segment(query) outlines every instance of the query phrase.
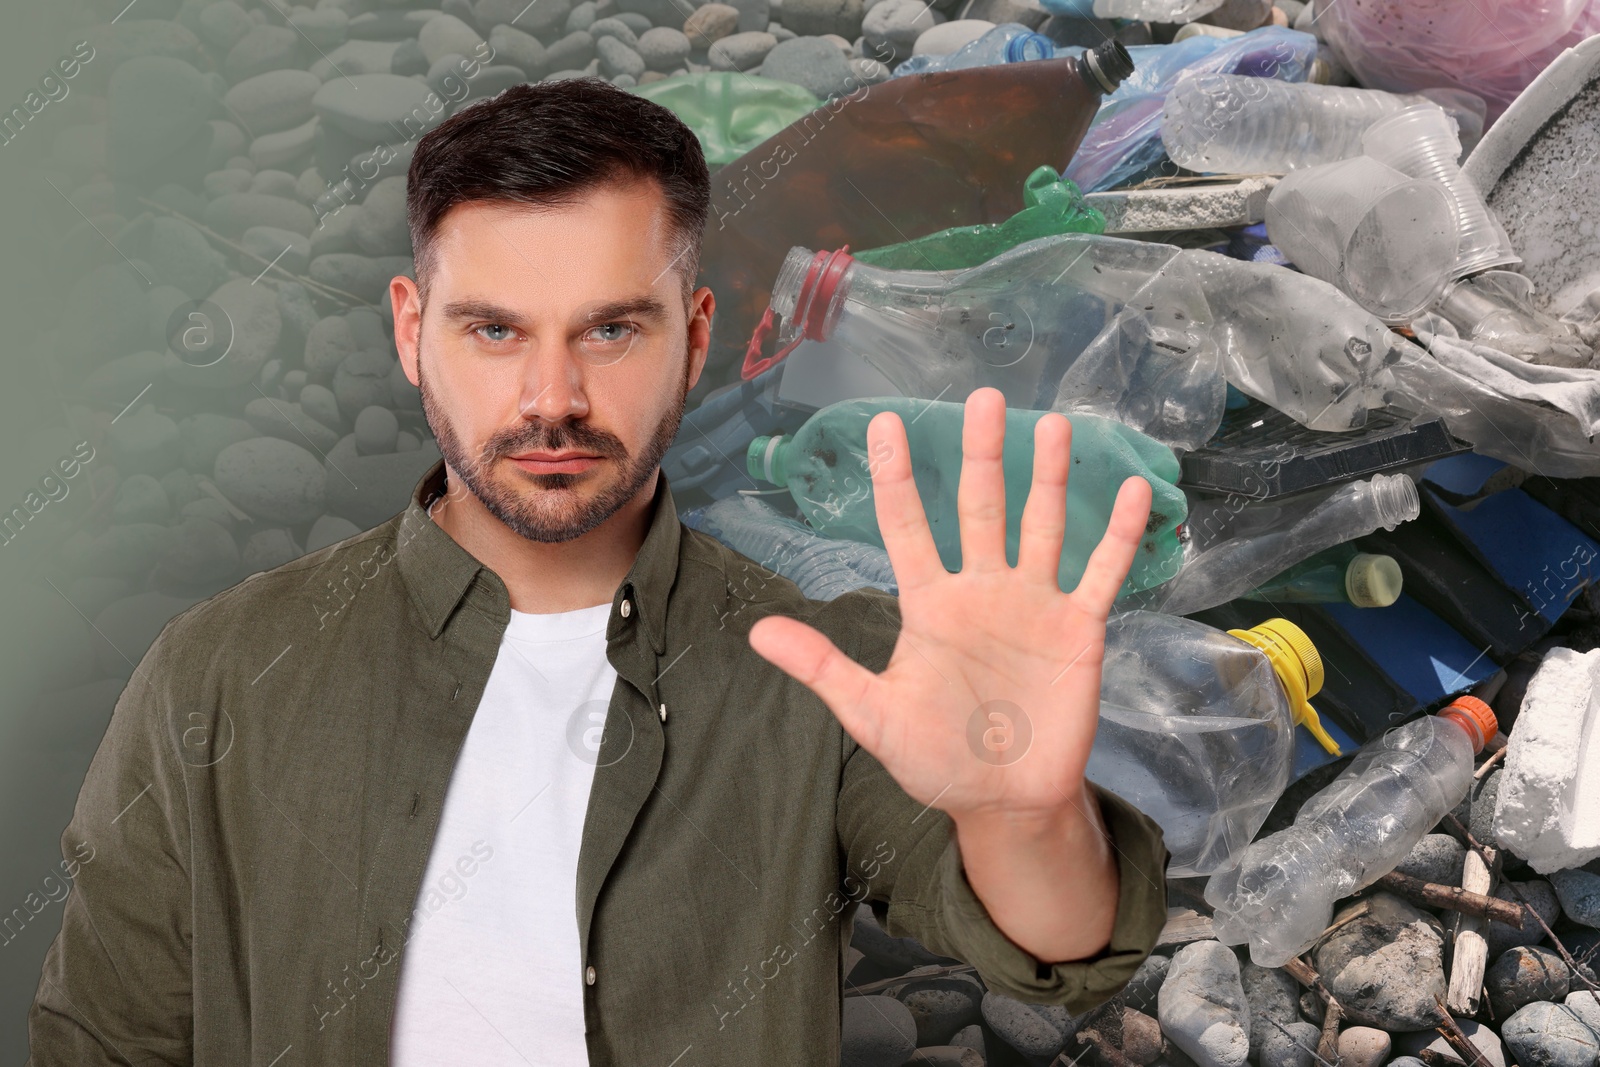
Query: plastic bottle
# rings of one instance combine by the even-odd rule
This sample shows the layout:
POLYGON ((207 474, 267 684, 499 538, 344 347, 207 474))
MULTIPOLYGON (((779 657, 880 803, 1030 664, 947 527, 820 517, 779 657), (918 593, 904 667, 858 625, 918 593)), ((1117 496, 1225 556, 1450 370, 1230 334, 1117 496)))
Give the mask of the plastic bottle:
POLYGON ((694 132, 700 141, 708 166, 715 167, 731 162, 821 106, 822 101, 800 85, 736 71, 711 71, 681 74, 636 87, 630 91, 669 108, 694 132))
MULTIPOLYGON (((819 409, 795 434, 756 438, 748 448, 747 461, 751 478, 786 487, 812 528, 822 535, 883 546, 872 493, 871 472, 879 461, 870 457, 866 430, 873 415, 886 410, 898 414, 907 434, 912 470, 935 544, 947 571, 961 568, 960 530, 956 507, 962 456, 963 403, 879 396, 845 401, 819 409)), ((1058 576, 1063 591, 1075 588, 1090 553, 1102 538, 1120 484, 1131 475, 1145 478, 1154 489, 1150 521, 1124 589, 1139 589, 1158 577, 1180 551, 1176 530, 1187 510, 1183 493, 1175 486, 1180 466, 1171 450, 1117 422, 1086 415, 1069 415, 1073 430, 1066 507, 1067 524, 1058 576)), ((1006 549, 1009 562, 1015 564, 1023 510, 1032 481, 1033 427, 1044 411, 1007 408, 1003 456, 1007 526, 1006 549)))
MULTIPOLYGON (((1194 72, 1176 81, 1162 106, 1161 139, 1170 160, 1188 169, 1206 173, 1276 173, 1343 160, 1363 153, 1362 136, 1371 125, 1412 105, 1435 102, 1419 94, 1398 95, 1377 90, 1290 82, 1225 73, 1194 72)), ((1458 94, 1439 101, 1470 129, 1473 114, 1458 94)), ((1476 128, 1483 128, 1480 111, 1476 128)))
POLYGON ((955 227, 897 244, 855 252, 852 257, 855 261, 886 269, 955 270, 976 266, 1028 240, 1070 232, 1101 234, 1106 226, 1103 214, 1089 205, 1073 182, 1061 178, 1053 167, 1040 166, 1024 182, 1024 209, 1002 223, 955 227))
POLYGON ((829 341, 869 362, 906 397, 964 397, 985 384, 1001 389, 1009 407, 1044 410, 1088 403, 1087 393, 1095 391, 1093 413, 1114 417, 1166 443, 1187 448, 1200 448, 1220 423, 1225 385, 1217 370, 1217 342, 1209 335, 1209 307, 1193 271, 1169 269, 1180 252, 1173 246, 1091 235, 1065 234, 1028 241, 976 267, 955 272, 884 270, 854 261, 846 251, 792 250, 774 284, 769 310, 750 341, 743 373, 748 378, 765 370, 804 340, 829 341), (1107 376, 1074 382, 1074 394, 1062 398, 1064 375, 1104 364, 1107 376), (771 356, 761 351, 776 328, 771 356), (1105 350, 1084 356, 1097 343, 1105 350))
POLYGON ((1316 554, 1242 594, 1240 598, 1271 603, 1348 603, 1358 607, 1388 607, 1397 600, 1403 588, 1403 575, 1398 562, 1388 555, 1364 553, 1352 544, 1346 543, 1316 554))
POLYGON ((1322 688, 1323 666, 1314 645, 1296 625, 1276 618, 1248 630, 1221 631, 1197 621, 1142 611, 1113 616, 1108 622, 1102 676, 1100 721, 1086 770, 1087 778, 1127 799, 1161 825, 1170 854, 1169 877, 1204 875, 1222 868, 1248 845, 1290 780, 1296 722, 1303 723, 1336 753, 1308 700, 1322 688))
POLYGON ((1073 60, 1012 63, 889 80, 835 99, 714 173, 698 283, 713 288, 718 302, 707 362, 686 403, 691 408, 713 390, 737 378, 745 346, 761 317, 771 283, 792 246, 837 247, 846 240, 867 248, 903 241, 957 225, 1003 221, 1023 208, 1022 182, 1041 163, 1063 168, 1072 157, 1102 99, 1131 69, 1131 58, 1120 42, 1110 41, 1073 60))
POLYGON ((1038 33, 1019 23, 1000 23, 979 37, 951 53, 940 55, 914 55, 895 66, 892 77, 1042 59, 1061 58, 1074 58, 1084 52, 1084 48, 1073 46, 1058 47, 1050 38, 1038 33))
POLYGON ((1414 482, 1405 474, 1377 475, 1367 481, 1348 483, 1319 498, 1293 499, 1265 508, 1237 507, 1228 500, 1192 512, 1185 530, 1189 540, 1181 557, 1169 557, 1171 579, 1145 593, 1119 598, 1118 608, 1155 610, 1176 615, 1188 615, 1245 595, 1257 586, 1319 552, 1381 528, 1391 529, 1420 515, 1420 499, 1414 482))
POLYGON ((745 490, 682 514, 684 524, 717 538, 731 548, 794 582, 806 598, 829 600, 857 588, 873 587, 898 595, 898 587, 885 549, 860 542, 823 537, 803 524, 776 511, 760 497, 745 490))
POLYGON ((1433 827, 1466 796, 1474 772, 1474 757, 1499 729, 1493 711, 1482 700, 1463 695, 1436 715, 1416 719, 1366 744, 1336 780, 1303 804, 1293 825, 1250 844, 1233 867, 1212 874, 1203 896, 1214 907, 1216 936, 1225 944, 1249 943, 1252 962, 1263 967, 1278 967, 1308 948, 1323 932, 1331 918, 1335 902, 1367 886, 1395 868, 1433 827))

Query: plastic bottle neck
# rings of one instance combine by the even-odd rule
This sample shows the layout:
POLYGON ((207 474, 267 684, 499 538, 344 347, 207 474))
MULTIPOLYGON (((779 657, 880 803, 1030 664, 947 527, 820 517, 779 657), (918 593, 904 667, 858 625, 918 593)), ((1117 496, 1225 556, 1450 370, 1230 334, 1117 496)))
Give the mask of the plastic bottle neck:
POLYGON ((1480 699, 1469 695, 1462 695, 1437 713, 1438 718, 1454 723, 1463 729, 1472 744, 1474 755, 1481 752, 1498 731, 1497 718, 1489 705, 1480 699))
POLYGON ((1314 645, 1302 630, 1286 619, 1274 618, 1248 629, 1231 629, 1227 633, 1252 645, 1265 655, 1283 687, 1295 724, 1304 726, 1325 750, 1336 756, 1342 754, 1342 748, 1323 727, 1318 713, 1309 703, 1309 698, 1319 692, 1324 680, 1323 664, 1314 645))
POLYGON ((747 471, 752 478, 772 484, 787 486, 787 475, 785 459, 790 436, 780 434, 768 436, 757 436, 747 448, 746 463, 747 471))
POLYGON ((1010 63, 1042 59, 1053 58, 1055 54, 1054 42, 1049 38, 1036 32, 1025 32, 1011 38, 1007 43, 1004 55, 1005 62, 1010 63))

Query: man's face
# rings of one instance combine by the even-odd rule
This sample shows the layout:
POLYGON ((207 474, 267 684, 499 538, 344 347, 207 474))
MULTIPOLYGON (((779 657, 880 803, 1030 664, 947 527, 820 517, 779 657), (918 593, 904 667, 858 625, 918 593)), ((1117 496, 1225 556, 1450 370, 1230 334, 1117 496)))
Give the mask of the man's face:
POLYGON ((501 521, 526 539, 543 542, 569 541, 595 528, 642 491, 653 491, 655 472, 681 421, 686 393, 698 378, 706 356, 713 300, 708 289, 697 290, 686 307, 660 188, 654 182, 631 182, 592 189, 572 204, 551 208, 499 202, 466 202, 446 213, 436 233, 426 309, 419 310, 415 286, 403 277, 392 282, 397 346, 408 377, 421 391, 425 415, 450 471, 501 521))

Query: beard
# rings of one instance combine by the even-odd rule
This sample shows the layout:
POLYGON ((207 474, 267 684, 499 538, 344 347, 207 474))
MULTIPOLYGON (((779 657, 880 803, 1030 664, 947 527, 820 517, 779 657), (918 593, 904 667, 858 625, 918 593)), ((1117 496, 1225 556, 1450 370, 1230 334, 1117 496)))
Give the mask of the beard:
POLYGON ((685 374, 675 400, 641 451, 633 457, 617 436, 580 422, 548 423, 540 419, 493 433, 476 456, 469 454, 428 388, 419 346, 418 382, 425 418, 435 436, 444 460, 488 511, 524 539, 544 543, 567 542, 595 529, 638 493, 655 474, 661 460, 676 435, 685 411, 690 362, 685 351, 685 374), (497 472, 496 465, 503 457, 535 450, 555 452, 573 450, 591 453, 615 463, 619 474, 588 500, 574 486, 606 466, 600 463, 584 472, 532 474, 507 461, 500 465, 513 473, 497 472))

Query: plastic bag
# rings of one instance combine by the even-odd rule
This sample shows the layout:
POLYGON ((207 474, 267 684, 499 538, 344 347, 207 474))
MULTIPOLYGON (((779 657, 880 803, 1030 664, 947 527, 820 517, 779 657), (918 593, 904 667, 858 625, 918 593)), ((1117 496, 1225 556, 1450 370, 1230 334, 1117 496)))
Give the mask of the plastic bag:
POLYGON ((692 73, 674 76, 635 88, 631 91, 669 109, 693 130, 700 141, 708 166, 715 167, 731 162, 821 106, 819 98, 797 84, 736 72, 692 73))

